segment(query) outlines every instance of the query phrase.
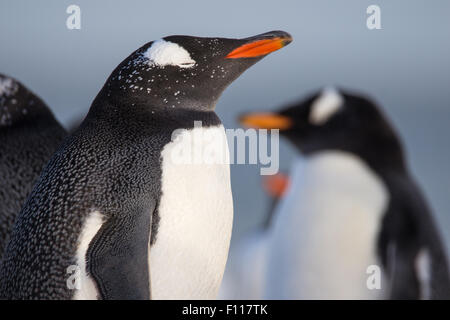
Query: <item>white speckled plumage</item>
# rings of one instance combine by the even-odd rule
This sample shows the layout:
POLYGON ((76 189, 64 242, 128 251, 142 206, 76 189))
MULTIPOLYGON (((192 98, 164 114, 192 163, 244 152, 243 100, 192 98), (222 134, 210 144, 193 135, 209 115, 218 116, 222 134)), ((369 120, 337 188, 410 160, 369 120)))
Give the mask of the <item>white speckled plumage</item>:
POLYGON ((12 79, 8 77, 0 77, 0 96, 10 96, 14 94, 18 89, 18 84, 12 79))

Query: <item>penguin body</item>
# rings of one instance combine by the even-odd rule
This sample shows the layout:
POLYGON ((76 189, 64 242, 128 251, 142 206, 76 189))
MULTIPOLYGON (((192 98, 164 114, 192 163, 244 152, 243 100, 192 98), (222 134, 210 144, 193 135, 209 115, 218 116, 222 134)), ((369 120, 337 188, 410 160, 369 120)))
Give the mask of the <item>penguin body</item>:
POLYGON ((270 123, 276 123, 281 132, 303 155, 294 165, 292 183, 277 211, 270 246, 269 263, 267 269, 266 298, 306 299, 441 299, 450 298, 450 282, 445 251, 431 213, 421 192, 408 170, 400 141, 397 134, 376 105, 366 98, 346 92, 326 89, 293 106, 286 108, 275 114, 251 114, 243 117, 242 121, 249 126, 271 128, 270 123), (372 286, 370 282, 373 270, 379 270, 380 285, 372 286))
POLYGON ((0 259, 3 254, 13 226, 14 221, 42 170, 66 135, 65 131, 42 100, 13 78, 0 74, 0 259))
POLYGON ((216 153, 227 159, 223 128, 214 110, 217 100, 224 89, 245 70, 271 51, 275 51, 292 40, 285 32, 273 32, 245 39, 202 38, 183 36, 172 36, 146 44, 123 61, 111 75, 94 101, 86 118, 77 130, 68 138, 48 164, 19 216, 0 270, 0 295, 5 298, 48 299, 121 299, 212 298, 216 295, 225 264, 231 232, 232 208, 228 163, 203 158, 216 153), (186 136, 202 132, 202 137, 188 144, 186 136), (71 282, 69 270, 76 270, 78 282, 71 282), (190 154, 195 154, 200 147, 200 162, 190 159, 190 154), (215 149, 216 142, 221 142, 222 149, 215 149))
POLYGON ((229 160, 227 142, 223 125, 206 128, 197 128, 181 133, 175 142, 167 144, 162 151, 161 202, 158 210, 160 219, 157 235, 158 239, 150 250, 150 267, 153 299, 182 299, 188 297, 194 299, 215 298, 221 282, 223 270, 227 260, 233 217, 232 197, 230 181, 229 160), (222 147, 213 155, 212 163, 184 164, 173 163, 172 154, 174 149, 184 145, 189 150, 192 146, 192 138, 198 134, 213 138, 193 146, 203 149, 209 144, 222 147), (191 212, 189 217, 180 217, 180 213, 191 212), (190 250, 180 250, 181 245, 190 250), (202 257, 210 257, 207 261, 202 257))
POLYGON ((366 284, 367 276, 366 269, 372 265, 382 265, 376 254, 378 226, 388 202, 388 194, 382 182, 361 160, 348 153, 332 151, 318 153, 304 159, 300 159, 295 162, 292 171, 292 186, 277 211, 272 232, 272 240, 269 245, 270 249, 266 298, 289 299, 368 299, 382 297, 382 290, 368 290, 366 284))
POLYGON ((435 299, 450 299, 450 282, 448 262, 448 258, 445 252, 445 247, 442 241, 429 207, 419 187, 408 173, 393 175, 387 176, 385 182, 392 197, 384 216, 378 237, 378 252, 382 262, 389 274, 390 298, 395 299, 420 299, 424 300, 435 299))

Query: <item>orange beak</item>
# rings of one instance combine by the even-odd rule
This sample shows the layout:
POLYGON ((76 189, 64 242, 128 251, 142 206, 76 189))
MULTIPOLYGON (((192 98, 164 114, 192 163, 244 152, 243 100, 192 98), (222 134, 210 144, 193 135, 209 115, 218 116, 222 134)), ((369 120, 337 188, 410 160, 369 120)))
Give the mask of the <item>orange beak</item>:
POLYGON ((264 188, 267 193, 271 196, 275 198, 280 198, 285 194, 287 189, 288 189, 289 183, 289 177, 284 174, 280 173, 277 174, 269 176, 264 176, 263 185, 264 188))
POLYGON ((251 58, 263 56, 280 49, 288 44, 292 41, 292 37, 288 33, 284 33, 279 36, 274 36, 273 38, 269 38, 255 39, 255 40, 240 46, 235 49, 228 54, 226 58, 230 59, 245 58, 251 58))
POLYGON ((293 126, 293 121, 289 117, 281 115, 274 113, 251 113, 243 116, 239 119, 240 123, 244 126, 251 128, 262 129, 272 129, 287 130, 293 126))

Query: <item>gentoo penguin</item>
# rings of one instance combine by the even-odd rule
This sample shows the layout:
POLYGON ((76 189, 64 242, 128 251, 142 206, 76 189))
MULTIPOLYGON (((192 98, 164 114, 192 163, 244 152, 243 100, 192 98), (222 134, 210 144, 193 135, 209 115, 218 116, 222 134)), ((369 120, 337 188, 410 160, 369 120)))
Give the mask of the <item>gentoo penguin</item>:
POLYGON ((266 297, 281 299, 364 299, 380 298, 403 299, 450 299, 450 282, 445 251, 425 198, 409 172, 400 139, 389 122, 376 105, 367 98, 340 90, 327 89, 276 113, 256 113, 244 115, 240 120, 248 126, 259 128, 276 128, 304 155, 295 162, 291 174, 291 184, 275 215, 267 270, 266 297))
POLYGON ((224 273, 222 284, 219 291, 219 299, 232 300, 258 300, 263 299, 265 286, 265 277, 267 261, 267 252, 270 236, 271 225, 276 206, 283 196, 288 186, 289 182, 288 176, 282 173, 268 176, 263 176, 262 184, 263 188, 270 199, 269 209, 263 223, 244 235, 233 248, 224 273))
POLYGON ((45 299, 206 299, 216 297, 227 258, 233 214, 229 172, 228 150, 223 126, 214 111, 217 100, 226 87, 249 67, 271 52, 279 49, 291 42, 291 36, 280 30, 244 39, 206 38, 187 36, 170 36, 146 44, 134 52, 114 70, 93 102, 88 114, 78 129, 67 138, 46 167, 19 215, 0 270, 0 296, 4 298, 45 299))
POLYGON ((65 130, 60 125, 44 102, 19 82, 13 78, 0 74, 0 258, 3 253, 15 219, 45 165, 54 153, 66 134, 65 130))

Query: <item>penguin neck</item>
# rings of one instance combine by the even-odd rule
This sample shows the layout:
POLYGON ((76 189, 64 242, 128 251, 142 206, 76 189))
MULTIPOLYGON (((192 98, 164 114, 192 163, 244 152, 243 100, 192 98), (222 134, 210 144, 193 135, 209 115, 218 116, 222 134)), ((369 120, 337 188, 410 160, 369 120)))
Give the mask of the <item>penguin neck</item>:
POLYGON ((158 126, 167 125, 166 129, 186 128, 190 128, 194 127, 195 122, 201 122, 201 125, 206 127, 221 124, 220 120, 214 111, 214 105, 202 108, 198 107, 194 107, 190 104, 176 107, 172 107, 155 103, 151 98, 145 101, 137 99, 120 98, 116 99, 109 97, 107 99, 99 94, 94 101, 87 117, 98 120, 104 119, 108 121, 127 123, 127 122, 136 123, 140 123, 144 126, 158 126))
POLYGON ((301 148, 301 153, 307 157, 322 151, 340 151, 350 153, 355 155, 362 160, 373 170, 382 177, 384 177, 394 172, 400 174, 407 174, 408 171, 403 149, 400 142, 396 136, 389 134, 388 135, 372 137, 369 139, 346 139, 345 143, 341 143, 340 140, 328 142, 327 147, 321 147, 316 145, 304 147, 301 148))
POLYGON ((122 86, 108 80, 105 85, 99 93, 96 100, 101 97, 103 101, 107 101, 114 105, 143 106, 148 109, 156 109, 160 108, 165 110, 172 109, 185 109, 199 111, 214 111, 218 99, 223 91, 223 89, 209 91, 206 87, 203 91, 193 85, 190 87, 166 87, 160 88, 161 84, 146 84, 132 85, 128 87, 122 86))
POLYGON ((177 95, 178 91, 169 95, 153 94, 149 94, 142 92, 119 91, 119 94, 113 94, 109 88, 105 87, 97 96, 93 103, 93 107, 97 108, 97 109, 109 106, 115 106, 110 109, 116 109, 123 108, 130 112, 130 110, 136 110, 136 112, 165 113, 176 111, 187 112, 191 111, 196 112, 214 112, 217 101, 215 97, 208 99, 198 99, 177 95))
POLYGON ((359 157, 380 176, 385 180, 385 177, 393 173, 402 174, 407 174, 408 171, 403 149, 398 139, 392 139, 392 137, 380 137, 367 144, 358 145, 354 150, 348 150, 349 152, 353 152, 359 157))

